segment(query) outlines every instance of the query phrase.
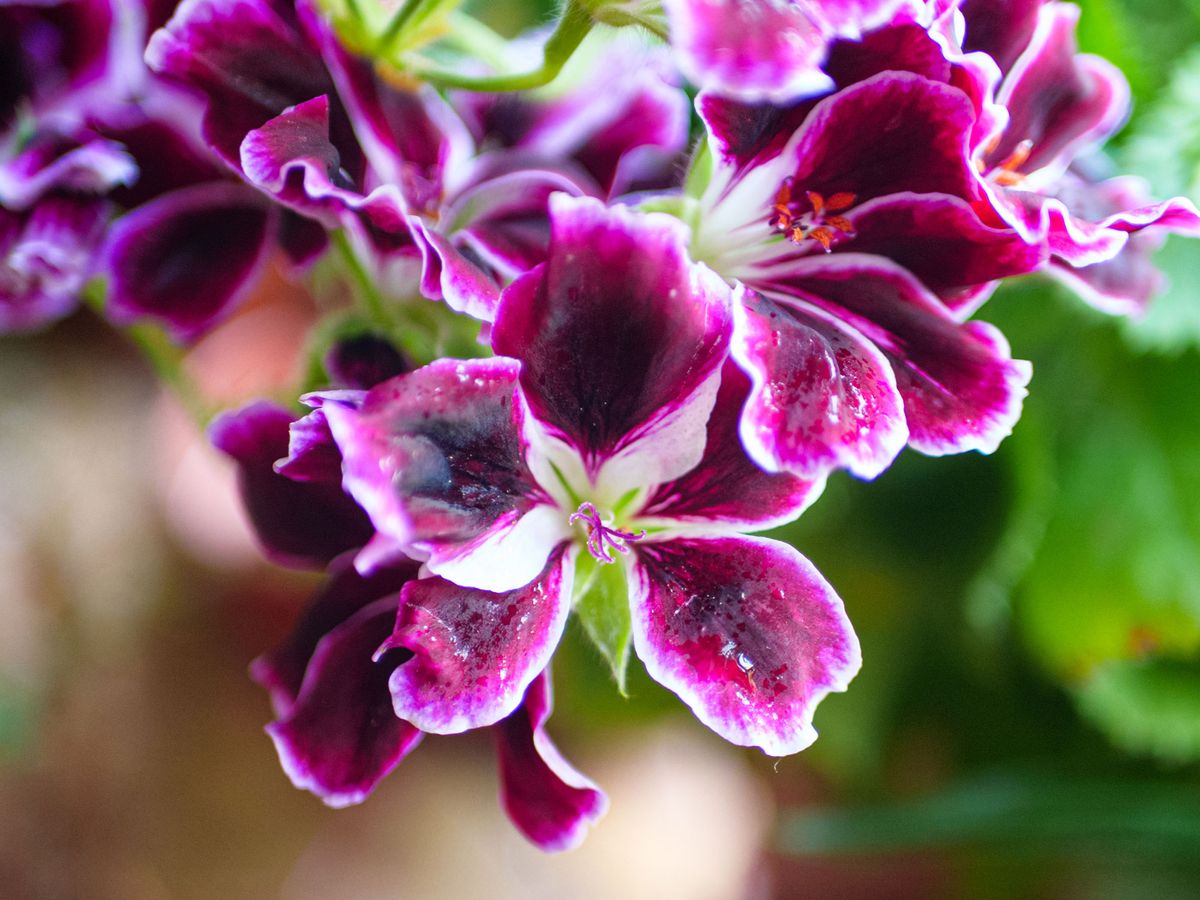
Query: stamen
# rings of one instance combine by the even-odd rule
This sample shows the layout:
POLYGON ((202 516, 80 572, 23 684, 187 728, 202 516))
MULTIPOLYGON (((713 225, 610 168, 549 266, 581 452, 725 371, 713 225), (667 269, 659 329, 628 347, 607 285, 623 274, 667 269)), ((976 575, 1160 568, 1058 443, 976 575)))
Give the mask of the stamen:
POLYGON ((583 502, 568 519, 568 523, 573 525, 577 520, 584 523, 588 533, 587 548, 593 557, 604 563, 613 563, 617 560, 609 551, 614 550, 625 555, 629 552, 628 543, 643 539, 646 535, 645 529, 635 533, 611 527, 603 523, 595 506, 590 502, 583 502))
POLYGON ((1032 140, 1026 139, 1020 142, 1009 156, 990 171, 987 177, 1000 186, 1011 187, 1019 185, 1023 182, 1026 176, 1017 170, 1027 161, 1031 154, 1034 145, 1032 140))
POLYGON ((789 241, 798 244, 811 239, 820 245, 825 252, 830 252, 835 238, 838 233, 853 237, 854 227, 847 217, 838 214, 847 210, 856 202, 856 194, 849 192, 837 192, 828 197, 815 191, 804 191, 809 209, 803 212, 798 211, 798 204, 804 202, 796 200, 791 177, 782 182, 776 194, 772 208, 772 227, 784 233, 789 241))

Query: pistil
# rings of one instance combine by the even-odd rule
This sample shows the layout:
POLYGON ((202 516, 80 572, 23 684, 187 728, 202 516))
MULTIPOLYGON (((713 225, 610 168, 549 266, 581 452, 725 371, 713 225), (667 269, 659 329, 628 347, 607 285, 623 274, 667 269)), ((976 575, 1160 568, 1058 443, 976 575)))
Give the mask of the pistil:
POLYGON ((583 522, 588 533, 587 548, 594 558, 603 563, 614 563, 617 558, 611 554, 612 549, 624 555, 629 552, 628 543, 643 539, 647 533, 643 530, 636 533, 612 527, 603 522, 594 504, 590 502, 583 502, 568 519, 569 525, 579 521, 583 522))

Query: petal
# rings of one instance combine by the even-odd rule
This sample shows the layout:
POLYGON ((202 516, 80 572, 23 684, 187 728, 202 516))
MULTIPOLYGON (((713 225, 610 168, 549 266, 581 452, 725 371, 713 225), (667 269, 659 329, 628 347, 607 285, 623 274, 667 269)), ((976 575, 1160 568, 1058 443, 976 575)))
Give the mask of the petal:
POLYGON ((0 207, 0 333, 40 328, 67 315, 75 309, 87 279, 93 271, 94 259, 101 243, 109 210, 108 202, 67 196, 46 196, 27 213, 19 213, 0 207))
POLYGON ((686 229, 673 217, 605 207, 597 201, 556 195, 551 198, 552 239, 549 262, 508 286, 503 295, 492 338, 495 351, 522 359, 521 387, 537 420, 580 453, 593 480, 606 460, 637 471, 650 483, 668 480, 694 467, 702 451, 702 435, 726 350, 730 323, 728 287, 709 270, 690 262, 685 249, 686 229))
POLYGON ((989 54, 1006 73, 1024 50, 1032 37, 1038 21, 1038 13, 1045 0, 963 0, 960 7, 966 23, 966 33, 962 48, 969 52, 979 51, 989 54))
POLYGON ((121 325, 146 317, 156 319, 178 342, 192 341, 233 309, 246 297, 265 264, 270 244, 268 237, 275 217, 260 197, 243 186, 227 182, 212 182, 168 193, 142 206, 118 220, 110 231, 105 256, 112 278, 108 314, 121 325))
POLYGON ((336 385, 348 388, 365 390, 396 376, 411 370, 412 366, 404 354, 399 351, 391 341, 371 333, 363 333, 342 338, 332 345, 324 359, 325 369, 336 385))
POLYGON ((518 365, 514 360, 500 359, 462 361, 444 360, 376 386, 367 394, 360 411, 331 403, 322 408, 344 457, 345 487, 369 513, 376 528, 418 558, 427 559, 431 571, 466 585, 487 590, 506 590, 526 584, 541 572, 554 545, 569 532, 565 516, 552 506, 526 465, 520 409, 514 402, 518 365))
POLYGON ((859 645, 837 595, 810 562, 785 543, 748 537, 730 537, 715 539, 683 539, 637 545, 636 576, 630 580, 635 648, 651 677, 679 695, 705 725, 736 745, 761 747, 768 754, 778 756, 798 752, 816 740, 812 719, 815 707, 828 692, 844 690, 861 665, 859 645))
POLYGON ((1010 120, 999 143, 988 156, 989 164, 998 165, 1009 159, 1023 141, 1029 141, 1032 149, 1016 171, 1029 173, 1044 169, 1061 172, 1082 149, 1100 143, 1115 132, 1130 110, 1129 88, 1121 72, 1105 60, 1076 52, 1075 31, 1080 9, 1067 3, 1048 3, 1040 9, 1037 29, 1029 45, 1003 84, 996 99, 1010 110, 1010 120))
POLYGON ((637 515, 638 523, 661 519, 663 524, 689 523, 714 524, 725 529, 760 530, 781 525, 796 518, 819 496, 824 482, 800 479, 789 474, 766 472, 752 461, 743 448, 739 436, 739 423, 751 389, 750 380, 731 362, 726 362, 715 406, 707 424, 704 456, 696 467, 673 481, 658 485, 637 515))
POLYGON ((521 707, 497 725, 497 746, 501 785, 501 802, 509 817, 525 836, 542 850, 556 852, 572 849, 582 842, 589 827, 600 819, 607 810, 608 799, 592 782, 572 767, 561 755, 543 728, 552 708, 549 672, 543 672, 530 684, 521 707))
POLYGON ((811 260, 801 273, 797 267, 771 285, 772 290, 823 308, 870 339, 890 361, 908 424, 910 445, 925 454, 936 455, 974 450, 991 453, 1015 425, 1031 372, 1029 363, 1011 359, 1007 343, 997 330, 983 322, 958 323, 948 309, 906 272, 883 259, 846 253, 811 260))
POLYGON ((372 527, 366 515, 341 488, 337 480, 300 482, 276 473, 272 464, 288 453, 289 429, 294 417, 288 411, 268 403, 258 402, 217 417, 209 428, 209 437, 214 445, 237 463, 239 490, 247 513, 264 553, 282 565, 302 567, 322 567, 339 554, 363 544, 371 537, 372 527))
POLYGON ((290 106, 330 92, 331 83, 319 56, 305 43, 293 21, 267 0, 183 0, 167 24, 151 36, 145 55, 149 68, 200 91, 207 101, 203 124, 204 137, 223 160, 237 168, 239 146, 244 136, 290 106))
POLYGON ((430 298, 444 300, 450 308, 485 322, 494 321, 500 295, 500 287, 496 279, 477 257, 473 258, 461 248, 417 217, 412 217, 410 225, 417 247, 421 250, 422 263, 421 293, 430 298))
POLYGON ((395 616, 396 598, 386 598, 364 607, 320 640, 308 666, 299 695, 285 717, 267 727, 286 773, 296 786, 320 796, 328 806, 341 807, 361 802, 388 773, 414 748, 423 735, 416 727, 396 717, 391 708, 388 686, 389 666, 372 661, 372 652, 386 639, 395 616))
POLYGON ((753 381, 740 426, 741 439, 751 457, 768 472, 787 472, 817 480, 833 469, 845 468, 861 478, 874 478, 890 465, 909 437, 901 398, 887 357, 856 329, 811 303, 783 297, 770 298, 744 291, 736 307, 732 356, 753 381))
POLYGON ((427 733, 452 734, 495 723, 514 712, 531 682, 546 668, 562 634, 569 613, 576 552, 560 545, 535 581, 513 591, 494 593, 462 587, 439 577, 409 583, 404 589, 396 629, 386 646, 409 648, 415 657, 394 670, 389 683, 396 714, 427 733))
MULTIPOLYGON (((352 555, 344 554, 331 563, 327 581, 306 608, 289 636, 278 646, 254 660, 250 669, 253 679, 269 691, 277 717, 284 718, 289 714, 300 692, 306 670, 321 640, 365 607, 385 597, 392 596, 391 611, 393 621, 400 590, 406 582, 417 577, 417 564, 408 561, 379 571, 370 577, 364 577, 354 570, 352 555)), ((367 652, 368 658, 381 641, 381 637, 367 652)), ((385 689, 386 704, 390 713, 390 698, 385 689)))

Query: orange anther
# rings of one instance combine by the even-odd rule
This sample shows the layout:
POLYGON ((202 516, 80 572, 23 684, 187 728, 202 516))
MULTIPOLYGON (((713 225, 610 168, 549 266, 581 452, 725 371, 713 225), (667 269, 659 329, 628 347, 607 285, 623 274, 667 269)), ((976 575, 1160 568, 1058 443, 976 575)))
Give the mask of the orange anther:
POLYGON ((848 192, 838 192, 827 199, 825 203, 825 208, 827 212, 841 212, 853 205, 856 199, 856 194, 848 192))
POLYGON ((823 248, 825 252, 830 252, 834 233, 831 229, 822 226, 816 228, 809 232, 808 236, 818 242, 823 248))
POLYGON ((829 216, 824 220, 827 225, 845 234, 851 234, 854 230, 852 223, 846 218, 842 216, 829 216))

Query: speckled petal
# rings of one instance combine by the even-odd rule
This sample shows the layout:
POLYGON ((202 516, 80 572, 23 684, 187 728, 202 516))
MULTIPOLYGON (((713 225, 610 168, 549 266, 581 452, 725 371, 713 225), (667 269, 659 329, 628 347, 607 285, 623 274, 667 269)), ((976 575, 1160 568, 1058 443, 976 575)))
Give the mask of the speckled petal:
POLYGON ((531 682, 546 668, 562 634, 569 613, 576 552, 563 545, 550 556, 542 573, 530 583, 513 591, 497 593, 465 588, 441 578, 428 578, 408 584, 402 592, 401 610, 387 647, 404 647, 415 653, 412 659, 395 669, 389 683, 396 714, 427 733, 451 734, 496 723, 515 711, 531 682))
POLYGON ((652 678, 681 696, 703 723, 734 744, 759 747, 772 756, 788 755, 808 747, 817 737, 812 721, 815 706, 831 691, 843 691, 861 666, 859 645, 838 596, 807 559, 782 542, 746 537, 683 539, 639 544, 631 587, 634 646, 652 678))

